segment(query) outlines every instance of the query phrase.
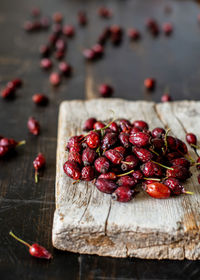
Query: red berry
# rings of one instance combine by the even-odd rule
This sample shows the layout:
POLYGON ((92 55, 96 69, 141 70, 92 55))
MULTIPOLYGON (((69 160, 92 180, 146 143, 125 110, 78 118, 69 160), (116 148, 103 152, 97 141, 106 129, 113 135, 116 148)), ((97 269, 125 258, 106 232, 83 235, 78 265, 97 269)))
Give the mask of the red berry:
POLYGON ((84 26, 86 25, 88 21, 86 16, 85 12, 81 11, 78 13, 78 21, 79 25, 84 26))
POLYGON ((38 93, 38 94, 33 95, 32 99, 35 104, 43 106, 47 105, 48 101, 48 97, 46 95, 38 93))
POLYGON ((89 148, 90 147, 92 149, 96 149, 100 144, 100 137, 98 133, 94 131, 92 131, 89 133, 90 134, 86 136, 86 142, 89 148))
POLYGON ((80 145, 81 140, 83 139, 83 135, 78 135, 80 136, 73 136, 68 140, 66 148, 68 150, 72 147, 79 145, 80 145))
POLYGON ((52 61, 48 58, 43 58, 40 63, 41 68, 46 69, 50 69, 52 66, 52 61))
POLYGON ((167 93, 165 94, 163 94, 161 98, 161 102, 170 102, 172 100, 171 96, 167 93))
POLYGON ((159 138, 154 138, 151 140, 151 144, 152 144, 154 149, 159 151, 163 149, 164 148, 165 148, 164 140, 159 138))
POLYGON ((135 168, 138 164, 139 162, 138 158, 134 155, 130 155, 126 156, 124 161, 121 166, 121 169, 124 171, 131 170, 135 168))
POLYGON ((166 176, 169 177, 173 177, 184 181, 184 180, 188 179, 191 175, 188 169, 182 166, 176 165, 175 164, 172 168, 174 169, 172 170, 168 169, 166 173, 166 176))
POLYGON ((158 24, 155 19, 151 19, 151 18, 147 20, 146 25, 148 29, 153 36, 157 36, 159 33, 160 32, 158 24))
POLYGON ((81 165, 82 163, 82 157, 80 153, 76 151, 72 151, 71 148, 68 156, 68 160, 70 161, 74 161, 81 165))
POLYGON ((35 118, 31 117, 28 119, 28 121, 27 126, 31 134, 32 133, 34 135, 39 135, 40 131, 40 127, 39 123, 35 118))
POLYGON ((96 159, 94 163, 95 169, 100 173, 107 173, 109 169, 110 165, 110 164, 107 158, 103 157, 100 157, 96 159))
POLYGON ((60 84, 61 80, 60 74, 56 72, 52 72, 49 78, 50 83, 54 86, 58 86, 60 84))
POLYGON ((65 25, 62 30, 63 34, 67 36, 68 37, 73 37, 75 33, 75 30, 73 26, 71 25, 65 25))
POLYGON ((155 182, 150 184, 145 185, 145 190, 151 197, 160 199, 164 199, 170 197, 171 192, 169 188, 165 185, 161 183, 155 182))
POLYGON ((90 181, 94 179, 94 174, 95 176, 94 169, 94 168, 90 166, 85 166, 81 171, 81 179, 86 181, 90 181))
POLYGON ((83 56, 88 60, 94 60, 96 58, 96 54, 94 50, 92 49, 85 49, 83 52, 83 56))
POLYGON ((63 51, 64 52, 66 48, 66 44, 64 40, 62 39, 58 39, 56 42, 55 46, 58 51, 63 51))
POLYGON ((195 134, 191 133, 187 133, 186 135, 186 139, 187 143, 191 145, 191 144, 196 145, 197 143, 197 138, 195 134))
POLYGON ((130 146, 129 138, 129 134, 124 132, 120 132, 119 136, 118 136, 121 143, 125 148, 129 148, 130 146))
POLYGON ((139 128, 141 130, 148 130, 149 126, 148 125, 145 121, 139 120, 137 120, 133 122, 134 129, 135 128, 139 128))
POLYGON ((197 169, 200 169, 200 157, 198 157, 197 162, 196 160, 197 166, 196 165, 197 169))
POLYGON ((114 150, 118 152, 124 156, 126 152, 126 151, 125 147, 119 146, 117 147, 115 147, 114 150))
POLYGON ((43 154, 39 153, 38 155, 33 162, 34 169, 37 170, 38 170, 44 167, 46 162, 45 158, 43 154))
POLYGON ((145 163, 141 166, 141 169, 145 177, 162 177, 163 173, 162 169, 159 165, 154 163, 150 161, 145 163))
POLYGON ((122 132, 130 133, 130 132, 132 128, 130 121, 129 121, 125 119, 120 119, 119 122, 119 127, 121 128, 122 132))
POLYGON ((136 180, 142 180, 143 179, 143 175, 141 171, 142 170, 137 170, 133 172, 132 175, 136 180))
POLYGON ((176 195, 179 195, 185 192, 184 188, 181 184, 178 179, 171 177, 169 178, 167 178, 164 182, 165 185, 170 188, 171 192, 176 195))
POLYGON ((102 142, 102 148, 103 150, 111 148, 114 144, 115 145, 118 139, 117 136, 117 134, 113 132, 108 132, 110 133, 105 133, 107 134, 103 137, 102 142))
POLYGON ((75 180, 79 180, 81 177, 81 173, 78 163, 74 161, 66 161, 63 166, 64 171, 66 174, 66 175, 75 180))
POLYGON ((1 92, 2 99, 3 98, 5 99, 12 98, 15 96, 15 90, 11 88, 8 87, 4 88, 1 92))
POLYGON ((101 86, 100 84, 99 91, 100 95, 103 97, 108 97, 112 96, 113 92, 113 88, 107 84, 102 84, 101 86))
POLYGON ((165 34, 166 35, 170 35, 173 31, 173 27, 171 23, 164 23, 163 26, 163 31, 165 34))
POLYGON ((9 151, 9 148, 6 146, 0 146, 0 157, 2 157, 6 155, 9 151))
POLYGON ((137 184, 137 181, 134 177, 126 175, 125 176, 121 176, 117 181, 116 183, 120 186, 125 186, 131 188, 137 184))
POLYGON ((155 87, 155 82, 156 84, 155 79, 151 78, 148 78, 144 80, 144 84, 147 90, 153 90, 155 87))
POLYGON ((112 13, 108 8, 104 7, 100 7, 98 11, 99 16, 103 18, 110 18, 112 14, 112 13))
POLYGON ((99 130, 105 127, 105 124, 99 121, 98 121, 94 123, 93 128, 93 129, 98 130, 99 130))
POLYGON ((59 68, 62 73, 66 76, 70 76, 72 72, 72 68, 71 65, 67 64, 69 63, 64 62, 60 62, 59 64, 59 68))
POLYGON ((116 174, 113 172, 109 172, 107 173, 103 173, 97 178, 101 179, 100 178, 111 180, 116 180, 117 178, 116 174))
POLYGON ((97 44, 93 46, 92 49, 95 53, 96 58, 97 57, 101 57, 103 55, 104 51, 104 49, 102 45, 101 44, 97 44))
POLYGON ((83 129, 84 131, 88 131, 93 130, 93 127, 96 122, 97 122, 96 118, 90 118, 86 120, 84 124, 83 129))
POLYGON ((164 134, 165 136, 165 132, 166 133, 164 129, 162 128, 156 127, 158 128, 154 128, 151 133, 151 134, 153 138, 159 138, 163 136, 164 134))
POLYGON ((19 88, 21 87, 23 83, 21 79, 19 78, 17 78, 13 80, 9 82, 8 81, 7 87, 10 88, 14 89, 19 88))
POLYGON ((176 152, 170 152, 172 153, 168 153, 166 156, 166 157, 169 161, 173 161, 171 160, 182 157, 182 155, 180 153, 176 152))
POLYGON ((132 198, 133 200, 133 198, 136 193, 135 191, 130 189, 129 187, 125 186, 121 186, 119 187, 113 192, 111 196, 113 200, 121 202, 127 202, 131 200, 132 198))
POLYGON ((112 131, 117 132, 118 132, 119 129, 117 123, 116 122, 112 122, 109 127, 112 131))
POLYGON ((118 186, 116 183, 111 180, 106 179, 102 178, 98 178, 95 184, 98 190, 104 193, 110 194, 113 193, 118 186))
POLYGON ((123 159, 123 155, 119 152, 117 150, 111 149, 109 151, 108 149, 105 153, 105 155, 112 163, 117 165, 120 164, 123 159))
POLYGON ((133 150, 134 154, 138 157, 137 158, 143 162, 145 162, 149 161, 153 158, 153 154, 148 150, 143 148, 140 148, 135 146, 134 148, 133 146, 133 150))
POLYGON ((88 147, 86 147, 83 151, 82 156, 82 160, 84 165, 87 166, 93 164, 94 161, 97 155, 96 151, 92 149, 91 149, 88 147))
POLYGON ((182 157, 183 158, 176 158, 170 161, 171 164, 173 165, 177 165, 182 166, 186 168, 189 168, 190 166, 190 162, 186 159, 182 157))
POLYGON ((133 28, 129 28, 131 29, 128 29, 128 35, 130 39, 135 41, 139 39, 140 39, 141 35, 139 31, 133 28))
POLYGON ((131 137, 132 135, 138 132, 141 132, 141 129, 137 127, 133 127, 130 131, 130 132, 131 137))
POLYGON ((144 132, 139 132, 137 133, 136 133, 130 136, 129 141, 134 145, 138 147, 143 147, 148 145, 150 141, 150 137, 149 134, 148 134, 144 132))

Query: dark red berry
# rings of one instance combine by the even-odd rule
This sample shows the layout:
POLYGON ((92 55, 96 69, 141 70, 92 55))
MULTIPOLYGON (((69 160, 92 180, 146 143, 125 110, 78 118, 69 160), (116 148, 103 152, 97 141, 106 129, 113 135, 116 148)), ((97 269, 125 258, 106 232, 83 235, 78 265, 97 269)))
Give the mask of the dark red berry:
POLYGON ((39 123, 35 118, 31 117, 28 119, 28 121, 27 126, 31 134, 35 135, 39 135, 40 131, 40 127, 39 123))
POLYGON ((66 62, 60 62, 59 64, 59 68, 62 73, 66 76, 70 76, 72 72, 72 68, 71 65, 70 65, 66 62))
POLYGON ((138 147, 143 147, 148 145, 150 141, 150 137, 149 134, 148 134, 144 132, 137 132, 139 133, 132 134, 129 139, 130 142, 134 145, 138 147))
POLYGON ((142 170, 137 170, 133 172, 132 175, 136 180, 142 180, 144 176, 143 175, 141 171, 142 170))
POLYGON ((7 87, 10 88, 14 89, 19 88, 21 87, 23 83, 22 80, 23 79, 17 78, 13 80, 9 82, 8 81, 7 87))
POLYGON ((130 146, 129 138, 129 134, 124 132, 121 132, 118 137, 119 137, 119 139, 121 143, 125 148, 129 148, 130 146))
POLYGON ((125 147, 119 146, 117 147, 115 147, 114 150, 118 152, 124 156, 126 152, 126 151, 125 147))
POLYGON ((133 127, 130 131, 130 134, 131 136, 136 133, 141 131, 141 129, 137 127, 133 127))
POLYGON ((174 159, 182 157, 182 155, 180 153, 176 152, 170 152, 172 153, 168 153, 166 156, 166 158, 169 160, 167 161, 172 161, 174 159))
POLYGON ((164 93, 166 94, 163 94, 161 98, 161 102, 169 102, 173 99, 171 97, 168 93, 164 93))
POLYGON ((158 128, 154 128, 151 133, 151 134, 153 138, 161 138, 164 134, 165 136, 165 132, 166 133, 164 129, 162 128, 156 127, 158 128))
POLYGON ((115 132, 108 132, 110 133, 105 133, 107 134, 103 137, 102 142, 102 148, 103 150, 111 148, 112 146, 116 144, 117 140, 118 140, 117 135, 115 132))
POLYGON ((107 173, 102 174, 98 177, 99 179, 102 178, 110 180, 116 180, 117 178, 116 174, 113 172, 109 172, 107 173))
POLYGON ((173 31, 173 27, 171 23, 164 23, 162 29, 163 27, 163 33, 164 31, 165 35, 170 35, 173 31))
POLYGON ((80 153, 76 151, 72 151, 71 148, 68 156, 68 160, 70 161, 74 161, 81 165, 82 163, 82 157, 80 153))
POLYGON ((1 91, 1 97, 5 99, 13 98, 15 95, 15 90, 12 88, 7 87, 5 88, 1 91))
POLYGON ((97 122, 96 118, 90 118, 86 120, 84 124, 83 129, 84 131, 88 131, 93 130, 93 127, 96 122, 97 122))
POLYGON ((160 138, 154 138, 151 140, 151 144, 152 144, 154 149, 160 151, 158 150, 163 150, 161 149, 165 148, 164 140, 160 138))
POLYGON ((120 164, 123 159, 123 155, 119 152, 113 149, 109 149, 111 150, 107 150, 105 153, 105 155, 112 163, 117 165, 120 164))
POLYGON ((148 78, 144 80, 144 85, 147 90, 153 90, 155 87, 156 82, 155 79, 152 78, 148 78))
POLYGON ((52 67, 52 61, 48 58, 43 58, 40 62, 40 64, 41 68, 46 69, 44 70, 49 69, 52 67))
POLYGON ((145 177, 162 177, 163 173, 162 169, 159 165, 154 163, 150 161, 145 163, 141 166, 141 169, 145 177))
POLYGON ((38 170, 44 167, 46 162, 44 155, 41 153, 40 152, 33 162, 34 169, 37 170, 38 170))
POLYGON ((56 72, 52 72, 49 78, 49 80, 51 84, 51 85, 56 86, 58 86, 60 84, 61 80, 60 74, 56 72))
POLYGON ((103 55, 104 51, 104 49, 102 45, 101 44, 97 44, 93 46, 92 49, 95 53, 96 58, 97 57, 101 57, 103 55))
POLYGON ((108 97, 112 96, 113 93, 113 89, 110 85, 106 84, 102 84, 101 86, 100 84, 99 91, 100 95, 103 97, 108 97))
POLYGON ((135 41, 140 39, 141 35, 139 31, 137 29, 131 28, 129 29, 128 30, 128 36, 130 39, 135 41))
POLYGON ((139 120, 137 120, 133 122, 133 125, 136 129, 136 127, 140 129, 141 130, 148 130, 149 126, 148 125, 145 121, 139 120))
POLYGON ((139 162, 138 158, 134 155, 129 155, 127 156, 126 156, 121 166, 121 169, 124 171, 132 170, 133 169, 137 166, 139 162))
POLYGON ((55 58, 59 60, 62 60, 63 59, 65 55, 65 51, 61 50, 57 50, 55 53, 55 58))
POLYGON ((125 186, 121 186, 119 187, 113 192, 111 196, 113 200, 121 202, 130 202, 128 201, 132 200, 136 193, 135 191, 130 189, 129 187, 125 186))
POLYGON ((87 148, 83 150, 82 157, 83 164, 86 166, 93 164, 94 161, 97 155, 98 154, 94 151, 96 150, 90 149, 89 147, 85 147, 87 148))
POLYGON ((96 58, 96 54, 94 50, 92 49, 86 49, 84 50, 83 51, 83 56, 88 60, 94 60, 96 58))
POLYGON ((185 154, 189 153, 188 152, 188 149, 185 143, 181 140, 177 138, 177 149, 180 153, 185 154))
POLYGON ((78 21, 79 25, 84 26, 86 25, 88 21, 86 16, 85 12, 81 11, 78 13, 78 21))
POLYGON ((65 51, 66 47, 66 44, 64 40, 62 39, 58 39, 56 42, 55 46, 58 51, 65 51))
POLYGON ((130 121, 129 121, 125 119, 120 119, 119 122, 119 126, 122 131, 123 132, 130 133, 130 132, 132 128, 130 121))
POLYGON ((103 157, 100 157, 96 159, 94 163, 95 169, 100 173, 107 173, 109 169, 110 165, 110 164, 107 158, 103 157))
POLYGON ((96 149, 100 144, 100 137, 98 133, 94 131, 91 131, 86 137, 86 142, 89 148, 90 147, 92 149, 96 149))
POLYGON ((190 166, 190 162, 186 159, 183 157, 181 158, 176 158, 170 161, 171 164, 173 165, 177 165, 182 166, 186 168, 189 168, 190 166))
POLYGON ((106 179, 102 178, 98 178, 95 184, 98 190, 104 193, 110 194, 113 193, 118 186, 116 183, 111 180, 106 179))
POLYGON ((167 138, 167 145, 169 149, 174 151, 175 150, 176 151, 178 147, 177 138, 176 138, 172 136, 167 136, 166 140, 167 138))
POLYGON ((33 95, 32 99, 35 104, 44 106, 47 105, 49 100, 47 96, 43 94, 39 93, 34 95, 33 95))
POLYGON ((196 145, 197 143, 197 138, 195 134, 191 133, 187 133, 186 135, 186 139, 187 143, 191 145, 191 144, 196 145))
POLYGON ((112 14, 112 13, 108 8, 104 7, 100 7, 98 10, 98 13, 100 17, 105 18, 110 18, 112 14))
POLYGON ((149 150, 142 148, 141 148, 134 146, 133 149, 134 154, 138 157, 138 159, 142 161, 142 162, 146 162, 151 160, 153 157, 152 151, 151 153, 149 150))
POLYGON ((64 171, 66 174, 66 175, 75 180, 79 180, 81 177, 81 171, 77 162, 73 161, 66 161, 63 166, 64 171))
POLYGON ((48 57, 50 54, 50 47, 47 45, 41 45, 39 50, 41 55, 41 56, 46 57, 48 57))
POLYGON ((90 181, 94 179, 95 174, 94 169, 92 166, 85 166, 81 171, 81 179, 86 181, 90 181))
POLYGON ((125 186, 131 188, 137 184, 137 181, 134 177, 127 175, 123 176, 121 176, 117 181, 116 183, 120 186, 125 186))
POLYGON ((69 139, 67 143, 66 150, 68 150, 72 147, 79 145, 80 145, 82 138, 83 140, 83 135, 78 135, 80 136, 73 136, 69 139))
POLYGON ((165 185, 161 183, 157 182, 153 182, 155 183, 147 184, 146 183, 144 190, 145 188, 145 190, 151 197, 160 199, 164 199, 170 197, 171 193, 170 188, 165 185))
POLYGON ((168 187, 169 187, 173 194, 178 195, 179 195, 185 192, 184 188, 181 184, 178 179, 171 177, 169 178, 167 178, 164 182, 164 184, 168 187))
POLYGON ((98 130, 99 130, 105 127, 105 124, 99 121, 98 121, 94 123, 93 128, 93 129, 98 130))
POLYGON ((175 164, 172 168, 174 169, 172 170, 168 169, 166 173, 166 176, 169 177, 173 177, 184 181, 184 180, 188 179, 191 175, 190 171, 186 168, 182 166, 176 165, 175 164))
POLYGON ((74 36, 75 32, 75 30, 73 26, 71 25, 65 25, 62 30, 63 34, 67 36, 67 37, 71 37, 70 38, 74 36))

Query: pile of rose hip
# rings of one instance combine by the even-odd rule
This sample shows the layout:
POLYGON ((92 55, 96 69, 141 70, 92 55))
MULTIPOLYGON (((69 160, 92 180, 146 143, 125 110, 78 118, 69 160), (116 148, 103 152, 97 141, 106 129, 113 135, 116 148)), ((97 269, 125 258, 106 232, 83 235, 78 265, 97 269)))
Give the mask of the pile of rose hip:
MULTIPOLYGON (((136 186, 141 187, 151 196, 155 198, 167 198, 172 195, 179 195, 185 193, 192 194, 185 190, 182 183, 191 177, 190 168, 193 164, 199 167, 200 159, 199 157, 196 163, 189 154, 186 144, 179 139, 168 135, 169 130, 165 131, 165 129, 157 127, 150 131, 147 123, 141 120, 137 120, 132 123, 124 118, 117 121, 112 121, 108 124, 98 121, 94 117, 85 121, 84 130, 89 132, 84 135, 74 136, 69 139, 65 150, 69 151, 68 160, 63 164, 64 172, 70 177, 77 181, 81 180, 94 182, 98 190, 104 193, 111 194, 113 199, 122 202, 129 202, 137 193, 136 186)), ((190 133, 186 135, 186 139, 190 145, 196 146, 196 139, 195 135, 190 133)))

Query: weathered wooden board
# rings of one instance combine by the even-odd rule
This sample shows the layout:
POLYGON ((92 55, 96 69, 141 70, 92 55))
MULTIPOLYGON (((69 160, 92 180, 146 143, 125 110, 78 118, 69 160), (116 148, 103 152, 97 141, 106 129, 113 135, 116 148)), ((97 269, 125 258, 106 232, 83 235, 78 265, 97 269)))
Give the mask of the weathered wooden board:
MULTIPOLYGON (((193 191, 195 195, 183 195, 164 200, 153 199, 142 192, 132 201, 128 203, 121 203, 113 201, 110 196, 100 192, 90 183, 83 182, 73 185, 72 180, 63 173, 63 164, 67 158, 67 154, 64 150, 67 139, 74 134, 81 133, 81 128, 85 119, 89 117, 95 117, 102 120, 108 120, 111 116, 112 109, 119 118, 127 118, 131 120, 142 119, 148 122, 151 129, 157 126, 170 127, 172 134, 184 140, 186 131, 193 132, 199 135, 200 121, 200 102, 186 101, 158 104, 142 101, 132 102, 119 99, 98 99, 89 101, 66 101, 61 104, 60 109, 58 135, 56 188, 56 208, 53 226, 53 245, 59 249, 82 253, 116 257, 130 257, 165 259, 200 259, 200 188, 196 178, 198 173, 195 166, 192 171, 194 176, 185 184, 186 189, 193 191)), ((196 158, 195 153, 190 149, 192 156, 196 158)))

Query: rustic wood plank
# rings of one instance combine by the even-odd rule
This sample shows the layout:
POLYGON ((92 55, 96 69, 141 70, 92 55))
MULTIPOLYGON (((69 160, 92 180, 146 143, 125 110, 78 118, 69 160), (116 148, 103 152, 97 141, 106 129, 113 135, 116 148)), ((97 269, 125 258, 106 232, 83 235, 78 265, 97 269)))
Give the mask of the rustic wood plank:
MULTIPOLYGON (((133 256, 141 258, 200 259, 200 245, 198 245, 199 236, 200 210, 199 206, 200 200, 200 195, 196 178, 197 172, 194 167, 193 176, 186 184, 186 188, 196 193, 191 196, 183 196, 175 197, 165 200, 153 200, 142 191, 136 199, 126 204, 115 202, 108 195, 100 193, 91 183, 82 182, 76 185, 72 185, 72 180, 64 174, 62 166, 67 158, 67 154, 64 149, 68 137, 77 133, 81 133, 81 128, 85 119, 92 116, 105 120, 109 119, 111 115, 110 109, 114 110, 119 118, 140 119, 148 121, 151 129, 157 126, 171 127, 173 134, 184 140, 185 132, 193 117, 197 124, 200 110, 200 102, 176 102, 156 105, 152 102, 130 102, 119 99, 99 100, 63 102, 60 108, 58 139, 56 191, 56 207, 53 230, 53 243, 56 248, 75 252, 95 254, 107 256, 122 257, 133 256)), ((198 124, 192 131, 197 133, 198 124)))

